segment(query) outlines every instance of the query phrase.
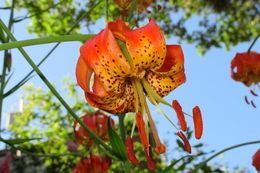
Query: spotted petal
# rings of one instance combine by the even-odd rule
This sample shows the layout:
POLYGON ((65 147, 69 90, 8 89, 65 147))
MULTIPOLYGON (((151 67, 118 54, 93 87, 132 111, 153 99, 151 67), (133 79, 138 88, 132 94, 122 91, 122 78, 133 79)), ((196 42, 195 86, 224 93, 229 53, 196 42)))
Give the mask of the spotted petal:
POLYGON ((130 72, 130 67, 120 49, 111 31, 104 29, 95 37, 86 42, 80 49, 80 55, 88 66, 93 70, 101 82, 104 88, 107 92, 111 92, 119 94, 124 92, 124 79, 130 72))
POLYGON ((148 71, 146 76, 146 79, 152 88, 154 90, 161 96, 165 96, 167 95, 173 90, 186 81, 186 77, 184 71, 184 58, 181 47, 178 45, 167 45, 167 54, 164 62, 160 69, 154 72, 152 71, 148 71))
POLYGON ((155 91, 161 96, 163 97, 167 95, 176 88, 182 84, 186 81, 186 77, 184 71, 182 71, 176 74, 174 74, 170 76, 161 75, 151 71, 149 71, 146 76, 146 79, 151 87, 155 91))
POLYGON ((131 75, 137 75, 143 71, 147 69, 155 70, 159 69, 162 65, 164 61, 166 53, 166 49, 165 40, 161 31, 157 24, 152 20, 145 26, 132 30, 128 27, 126 23, 119 19, 115 22, 110 22, 107 27, 112 31, 115 36, 125 42, 127 48, 129 53, 132 58, 133 62, 132 67, 134 73, 131 75))
POLYGON ((163 64, 160 69, 156 70, 156 72, 161 74, 162 75, 166 75, 168 76, 179 73, 181 71, 183 71, 184 67, 184 57, 181 46, 179 45, 167 45, 167 52, 166 57, 163 64))
POLYGON ((122 113, 133 112, 134 110, 134 103, 135 101, 133 88, 131 83, 127 83, 125 89, 125 91, 121 97, 115 97, 115 99, 111 100, 110 96, 101 98, 94 94, 95 93, 87 92, 86 91, 85 96, 89 104, 95 107, 97 107, 113 114, 118 114, 122 113))
POLYGON ((234 80, 243 82, 246 86, 249 86, 254 83, 259 83, 260 81, 260 54, 252 51, 253 52, 247 53, 237 53, 234 59, 232 60, 231 65, 231 71, 232 77, 234 80))

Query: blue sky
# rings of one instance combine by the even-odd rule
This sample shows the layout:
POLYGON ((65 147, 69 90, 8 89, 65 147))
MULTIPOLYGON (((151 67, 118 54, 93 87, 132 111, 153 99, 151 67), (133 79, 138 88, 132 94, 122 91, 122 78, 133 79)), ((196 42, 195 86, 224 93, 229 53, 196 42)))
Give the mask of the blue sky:
MULTIPOLYGON (((166 99, 170 102, 174 99, 179 100, 185 112, 191 112, 194 105, 199 105, 202 111, 204 119, 204 134, 201 141, 191 140, 192 145, 201 142, 207 144, 206 151, 214 150, 218 151, 226 147, 236 144, 249 141, 260 140, 260 98, 254 98, 249 94, 249 89, 242 84, 231 79, 230 74, 230 62, 237 52, 245 52, 251 43, 242 43, 233 48, 228 52, 224 49, 212 49, 203 57, 199 56, 197 50, 194 45, 190 45, 183 42, 182 46, 185 57, 185 66, 187 82, 167 96, 166 99), (246 94, 251 99, 252 97, 259 108, 255 109, 245 104, 244 97, 246 94)), ((76 42, 68 42, 60 45, 45 63, 40 68, 50 81, 55 82, 56 86, 59 91, 63 88, 61 81, 65 76, 70 76, 75 82, 75 67, 79 54, 80 43, 76 42)), ((216 158, 211 162, 226 163, 231 167, 237 166, 249 168, 250 172, 255 171, 251 165, 251 158, 255 151, 260 148, 260 144, 257 144, 237 149, 227 152, 221 157, 216 158)), ((17 49, 12 49, 13 63, 13 70, 14 74, 9 84, 7 89, 13 85, 32 69, 26 62, 17 49)), ((158 123, 157 127, 162 139, 168 140, 169 136, 168 131, 172 134, 171 138, 175 141, 174 129, 166 119, 161 115, 155 112, 155 108, 150 105, 154 118, 158 123)), ((39 62, 44 55, 52 48, 53 44, 28 47, 24 48, 35 62, 39 62)), ((17 40, 22 40, 37 37, 27 33, 26 28, 31 22, 28 20, 15 25, 13 30, 17 40)), ((18 99, 21 93, 20 91, 4 100, 4 115, 11 111, 17 111, 18 99)), ((40 87, 47 88, 39 78, 36 76, 29 81, 40 87)), ((91 28, 96 33, 105 26, 105 22, 101 19, 97 25, 91 28)), ((176 121, 174 110, 161 106, 172 119, 176 121)), ((9 13, 0 10, 0 16, 7 24, 7 18, 9 17, 9 13)), ((170 146, 168 150, 174 158, 175 154, 172 150, 175 147, 170 139, 170 146)), ((260 39, 255 45, 253 49, 260 52, 260 39)), ((166 42, 169 44, 177 43, 177 39, 173 37, 166 42)), ((188 120, 192 128, 192 120, 188 120)), ((88 33, 83 28, 82 33, 88 33)), ((0 57, 2 57, 3 52, 0 52, 0 57)), ((3 6, 3 2, 0 2, 0 6, 3 6)), ((2 58, 0 58, 0 64, 2 64, 2 58)), ((60 93, 65 97, 64 93, 60 93)), ((195 24, 195 21, 190 23, 195 24)))

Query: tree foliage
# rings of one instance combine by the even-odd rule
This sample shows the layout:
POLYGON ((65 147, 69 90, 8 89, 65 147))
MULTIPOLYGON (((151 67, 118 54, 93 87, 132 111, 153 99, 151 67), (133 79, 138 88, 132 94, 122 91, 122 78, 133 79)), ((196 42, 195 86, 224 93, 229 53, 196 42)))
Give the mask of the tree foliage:
MULTIPOLYGON (((211 48, 216 47, 220 48, 225 46, 227 49, 238 44, 238 43, 248 41, 253 38, 256 37, 260 30, 260 5, 258 0, 214 0, 206 1, 202 0, 194 1, 190 0, 186 1, 178 0, 157 0, 149 7, 147 11, 138 15, 136 14, 132 18, 141 21, 147 20, 147 18, 155 18, 162 28, 163 31, 169 36, 173 36, 178 38, 179 42, 186 41, 194 44, 198 47, 199 53, 203 54, 211 48), (196 27, 190 28, 191 24, 196 27)), ((95 0, 84 1, 74 0, 62 0, 58 1, 50 0, 40 0, 38 1, 28 0, 20 1, 16 4, 16 9, 25 9, 29 12, 26 16, 22 16, 16 19, 17 22, 30 17, 31 23, 28 27, 29 32, 34 33, 40 36, 63 34, 69 29, 73 22, 91 9, 91 13, 85 17, 82 22, 85 24, 78 25, 72 32, 78 32, 81 27, 88 27, 91 25, 96 23, 98 19, 104 18, 105 14, 105 0, 104 0, 92 9, 93 5, 99 2, 95 0)), ((120 9, 111 1, 109 1, 108 10, 110 20, 120 17, 120 9)))

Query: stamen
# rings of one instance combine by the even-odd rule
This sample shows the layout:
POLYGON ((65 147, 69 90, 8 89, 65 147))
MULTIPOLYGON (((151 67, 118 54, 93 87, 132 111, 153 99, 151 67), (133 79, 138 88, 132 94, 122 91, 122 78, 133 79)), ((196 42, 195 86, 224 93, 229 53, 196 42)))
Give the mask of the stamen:
POLYGON ((143 92, 143 88, 140 82, 140 80, 134 80, 135 85, 137 90, 137 93, 140 99, 141 107, 141 112, 142 114, 144 110, 145 100, 143 92))
POLYGON ((134 148, 133 141, 131 137, 127 137, 125 142, 127 154, 127 156, 131 163, 135 165, 139 164, 139 160, 137 159, 135 154, 134 152, 134 148))
POLYGON ((147 93, 153 98, 157 101, 162 103, 171 107, 171 104, 170 104, 160 96, 152 89, 147 81, 143 78, 141 81, 147 93))
POLYGON ((136 120, 135 118, 132 126, 131 135, 129 136, 133 137, 134 132, 136 124, 136 120))
POLYGON ((251 104, 249 102, 247 96, 244 97, 246 103, 249 105, 251 104))
POLYGON ((166 119, 171 123, 176 130, 180 130, 179 129, 167 115, 159 106, 157 102, 151 97, 150 96, 150 101, 153 102, 151 103, 155 105, 159 113, 163 114, 166 119))
POLYGON ((177 100, 173 100, 172 105, 172 106, 174 109, 177 115, 177 117, 178 119, 182 130, 185 131, 187 130, 187 126, 183 111, 182 112, 182 108, 181 106, 177 100))
POLYGON ((154 171, 155 167, 155 163, 150 152, 150 148, 149 147, 144 149, 145 155, 147 162, 148 168, 152 171, 154 171))
POLYGON ((195 134, 196 139, 200 139, 202 135, 203 131, 203 124, 201 112, 199 107, 197 106, 196 105, 193 109, 193 120, 194 124, 195 134))
POLYGON ((255 108, 256 108, 256 106, 253 101, 252 99, 251 101, 251 105, 255 108))
POLYGON ((166 149, 165 145, 161 143, 160 139, 157 132, 155 125, 151 116, 151 114, 146 101, 145 102, 145 108, 148 118, 149 122, 152 132, 156 145, 156 146, 155 150, 157 154, 160 154, 165 153, 166 149))
POLYGON ((148 148, 149 147, 149 143, 147 138, 144 125, 145 125, 141 114, 142 113, 138 112, 136 114, 136 121, 139 132, 140 139, 144 147, 144 148, 148 148))
MULTIPOLYGON (((152 89, 147 81, 143 78, 141 81, 144 87, 146 92, 147 92, 148 95, 150 95, 149 99, 152 98, 157 102, 159 102, 168 106, 172 108, 172 105, 169 103, 159 95, 152 89)), ((187 113, 183 112, 183 114, 188 116, 193 117, 187 113)))
POLYGON ((259 96, 252 90, 250 90, 250 93, 254 96, 259 96))
POLYGON ((184 143, 185 150, 189 153, 191 153, 191 147, 189 142, 185 135, 184 135, 182 131, 178 131, 177 134, 182 140, 184 143))
POLYGON ((136 88, 135 81, 133 80, 131 80, 134 92, 135 104, 135 112, 138 112, 139 111, 140 99, 139 99, 137 87, 136 88))

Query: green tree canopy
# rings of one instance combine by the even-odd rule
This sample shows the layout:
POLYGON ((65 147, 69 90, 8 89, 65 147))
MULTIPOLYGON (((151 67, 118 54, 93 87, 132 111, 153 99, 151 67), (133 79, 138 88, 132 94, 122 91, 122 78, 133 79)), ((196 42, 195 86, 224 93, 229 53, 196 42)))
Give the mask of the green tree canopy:
MULTIPOLYGON (((258 0, 211 0, 207 1, 201 0, 195 1, 189 0, 185 1, 179 0, 156 0, 145 12, 133 17, 142 21, 148 18, 154 18, 159 24, 164 32, 169 36, 177 37, 180 42, 184 40, 197 46, 200 53, 204 53, 213 47, 225 47, 230 50, 230 46, 234 46, 241 42, 248 41, 257 36, 260 30, 260 5, 258 0), (191 22, 196 22, 196 27, 189 28, 191 22)), ((85 17, 82 21, 83 24, 77 26, 72 32, 79 32, 80 27, 89 27, 90 25, 95 24, 97 20, 105 16, 105 0, 101 1, 91 0, 87 1, 71 0, 62 0, 58 1, 50 0, 40 0, 36 1, 32 0, 25 0, 16 2, 16 9, 25 9, 29 12, 27 15, 16 18, 16 22, 29 18, 30 18, 32 24, 28 26, 29 32, 34 33, 40 36, 63 34, 69 29, 73 22, 88 11, 92 10, 90 14, 85 17), (98 4, 97 6, 93 7, 94 4, 98 4)), ((120 16, 120 9, 110 0, 108 7, 109 20, 112 20, 120 16)))

